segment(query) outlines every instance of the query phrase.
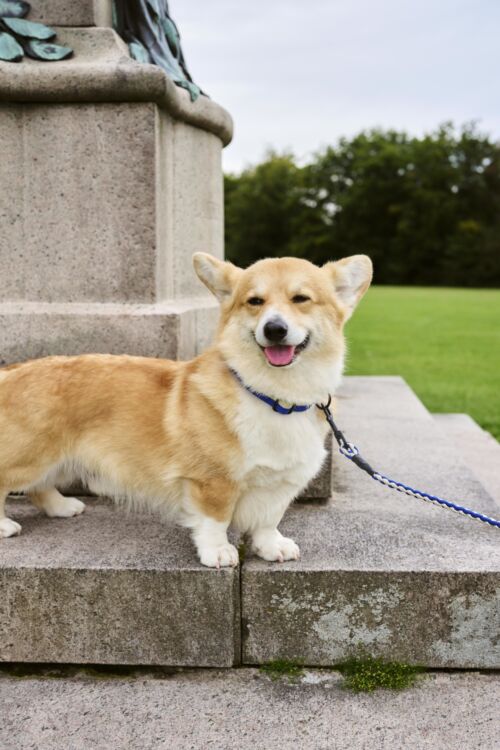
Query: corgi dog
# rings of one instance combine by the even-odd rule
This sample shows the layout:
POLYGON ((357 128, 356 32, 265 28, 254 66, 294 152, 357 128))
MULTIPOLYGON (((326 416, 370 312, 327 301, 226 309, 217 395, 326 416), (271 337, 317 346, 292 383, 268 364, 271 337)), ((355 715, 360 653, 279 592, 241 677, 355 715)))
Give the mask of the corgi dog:
POLYGON ((69 517, 82 513, 85 506, 79 499, 62 496, 56 488, 80 477, 94 491, 135 505, 167 511, 190 530, 202 565, 212 567, 237 566, 239 554, 226 535, 230 525, 249 537, 254 553, 269 562, 299 559, 299 548, 293 539, 284 537, 277 528, 288 505, 319 471, 324 460, 327 423, 315 404, 325 402, 338 386, 342 374, 345 346, 342 328, 372 280, 372 263, 367 256, 357 255, 319 267, 301 258, 262 259, 245 270, 201 252, 192 256, 197 275, 220 302, 220 321, 214 343, 207 351, 189 362, 136 357, 93 354, 69 357, 55 356, 0 368, 0 538, 18 535, 22 526, 5 516, 5 502, 9 491, 23 491, 49 517, 69 517))

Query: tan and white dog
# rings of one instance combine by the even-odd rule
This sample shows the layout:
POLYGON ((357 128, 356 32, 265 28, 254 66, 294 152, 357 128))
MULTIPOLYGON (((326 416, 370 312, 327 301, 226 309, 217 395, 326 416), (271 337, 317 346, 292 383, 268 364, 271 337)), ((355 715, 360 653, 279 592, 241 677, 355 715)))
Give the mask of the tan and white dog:
POLYGON ((192 529, 193 540, 204 566, 237 566, 239 553, 226 537, 229 525, 250 536, 255 554, 272 562, 299 558, 299 548, 293 540, 282 536, 277 527, 288 505, 318 472, 325 457, 324 443, 327 427, 323 414, 313 406, 335 391, 342 374, 345 347, 342 327, 371 282, 372 264, 367 256, 357 255, 319 268, 305 260, 290 258, 261 260, 245 270, 198 252, 193 261, 198 276, 220 301, 221 313, 217 337, 211 348, 193 360, 182 362, 126 356, 96 355, 44 358, 0 369, 0 538, 19 534, 22 526, 4 515, 7 493, 24 489, 34 504, 51 517, 70 517, 85 510, 82 501, 62 496, 54 487, 79 477, 94 491, 136 504, 171 511, 180 523, 192 529), (312 408, 281 414, 255 394, 262 394, 282 405, 306 405, 312 408))

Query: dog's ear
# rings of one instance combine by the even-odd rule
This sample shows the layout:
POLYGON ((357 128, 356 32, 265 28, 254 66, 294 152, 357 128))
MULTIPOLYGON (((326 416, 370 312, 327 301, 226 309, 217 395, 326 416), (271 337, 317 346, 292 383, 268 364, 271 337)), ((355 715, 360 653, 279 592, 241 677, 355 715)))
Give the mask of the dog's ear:
POLYGON ((231 295, 231 294, 241 270, 229 262, 222 261, 206 253, 198 252, 193 255, 193 262, 194 268, 199 278, 216 297, 221 302, 231 295))
POLYGON ((373 267, 371 259, 365 255, 354 255, 335 262, 329 262, 323 266, 323 271, 328 274, 329 278, 333 283, 336 296, 345 306, 347 310, 347 318, 349 318, 361 298, 365 293, 369 287, 372 279, 373 271, 373 267))

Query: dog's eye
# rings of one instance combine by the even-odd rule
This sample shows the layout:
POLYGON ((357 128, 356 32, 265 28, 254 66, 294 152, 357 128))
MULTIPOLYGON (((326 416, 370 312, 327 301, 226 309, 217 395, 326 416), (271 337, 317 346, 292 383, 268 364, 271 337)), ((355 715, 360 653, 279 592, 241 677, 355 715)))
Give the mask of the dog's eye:
POLYGON ((264 300, 262 298, 258 297, 252 297, 247 300, 247 303, 253 306, 260 306, 264 304, 264 300))
POLYGON ((297 294, 292 298, 292 302, 298 304, 310 301, 310 297, 309 297, 305 295, 297 294))

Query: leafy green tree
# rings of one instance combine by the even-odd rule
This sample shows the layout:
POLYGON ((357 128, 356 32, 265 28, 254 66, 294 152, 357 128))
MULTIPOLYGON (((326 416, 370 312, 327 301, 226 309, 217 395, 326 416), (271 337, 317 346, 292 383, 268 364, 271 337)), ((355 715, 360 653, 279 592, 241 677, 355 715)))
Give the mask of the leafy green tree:
POLYGON ((472 124, 457 132, 451 124, 444 124, 434 133, 418 139, 403 133, 376 130, 363 132, 351 139, 343 139, 319 153, 305 167, 299 168, 290 154, 280 155, 272 153, 257 167, 226 179, 227 250, 230 258, 244 265, 261 257, 287 255, 304 256, 317 263, 357 252, 367 252, 374 260, 377 283, 479 286, 500 286, 500 146, 479 133, 472 124))
POLYGON ((289 254, 293 228, 297 211, 301 210, 299 185, 300 181, 300 171, 290 154, 279 155, 271 151, 263 162, 255 167, 244 171, 239 176, 225 175, 225 194, 226 256, 244 267, 262 257, 275 257, 289 254))

